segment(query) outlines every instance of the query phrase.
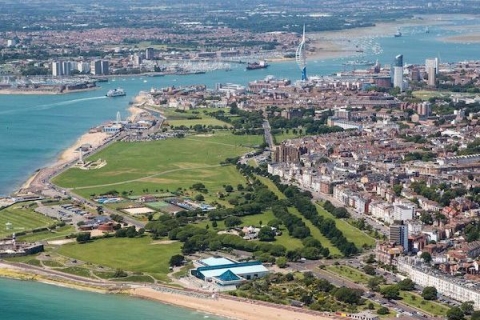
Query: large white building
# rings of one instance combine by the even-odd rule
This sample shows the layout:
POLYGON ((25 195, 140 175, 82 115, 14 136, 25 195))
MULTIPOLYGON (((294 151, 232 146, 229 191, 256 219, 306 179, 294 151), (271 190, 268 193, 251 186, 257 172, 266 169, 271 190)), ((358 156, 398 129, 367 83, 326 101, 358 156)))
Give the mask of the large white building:
MULTIPOLYGON (((454 278, 444 275, 437 271, 432 270, 428 267, 424 266, 417 257, 406 257, 398 259, 398 270, 403 273, 404 273, 413 281, 422 287, 431 286, 435 287, 437 289, 438 293, 461 302, 469 301, 473 301, 475 309, 480 308, 480 288, 478 284, 469 282, 457 277, 454 278)), ((476 267, 478 270, 478 265, 476 267)))
POLYGON ((393 216, 393 220, 396 221, 404 221, 413 219, 414 214, 414 210, 415 211, 413 207, 402 204, 394 204, 393 216))
POLYGON ((393 78, 393 86, 395 87, 399 87, 400 89, 400 91, 404 91, 403 71, 403 67, 397 66, 394 67, 393 78))
POLYGON ((57 77, 63 75, 62 69, 62 65, 61 63, 57 61, 58 62, 52 62, 52 76, 57 77))

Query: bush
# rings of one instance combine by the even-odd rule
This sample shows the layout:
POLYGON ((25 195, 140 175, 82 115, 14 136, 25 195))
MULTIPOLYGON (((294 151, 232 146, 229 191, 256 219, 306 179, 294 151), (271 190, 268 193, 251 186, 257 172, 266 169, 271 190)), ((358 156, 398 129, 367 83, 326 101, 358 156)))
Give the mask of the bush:
POLYGON ((82 244, 87 242, 90 241, 91 237, 91 236, 89 232, 81 232, 83 233, 79 233, 76 237, 76 240, 77 242, 82 244))
POLYGON ((389 309, 385 307, 381 307, 377 310, 377 314, 382 315, 390 314, 389 313, 389 309))
POLYGON ((284 257, 280 257, 276 259, 276 265, 280 268, 285 268, 287 265, 287 259, 284 257))
POLYGON ((426 300, 435 300, 437 299, 437 295, 438 293, 436 288, 432 286, 428 286, 424 288, 422 292, 422 297, 426 300))

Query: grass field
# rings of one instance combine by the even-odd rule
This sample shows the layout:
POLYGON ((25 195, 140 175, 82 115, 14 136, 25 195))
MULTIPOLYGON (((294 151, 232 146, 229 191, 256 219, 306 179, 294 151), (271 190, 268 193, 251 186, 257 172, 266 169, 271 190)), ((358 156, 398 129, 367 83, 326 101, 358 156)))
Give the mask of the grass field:
POLYGON ((326 267, 327 270, 339 275, 340 276, 348 279, 356 283, 367 284, 369 279, 371 278, 371 276, 367 275, 360 271, 353 268, 347 266, 337 265, 331 265, 326 267))
MULTIPOLYGON (((297 216, 302 219, 310 230, 313 237, 321 242, 322 246, 327 248, 330 250, 330 254, 336 256, 342 256, 341 252, 331 243, 329 239, 322 235, 318 228, 313 225, 310 221, 302 217, 298 210, 290 206, 289 212, 297 216)), ((280 199, 286 199, 285 195, 281 192, 271 180, 267 178, 259 176, 255 176, 275 194, 280 199)), ((300 240, 289 237, 292 240, 297 240, 300 244, 301 242, 300 240)))
POLYGON ((363 248, 361 247, 366 246, 373 247, 375 244, 375 239, 365 233, 357 228, 351 225, 345 220, 335 218, 332 214, 326 211, 322 206, 317 204, 317 212, 322 216, 326 218, 330 218, 334 220, 338 229, 343 233, 347 240, 352 242, 359 248, 363 248))
POLYGON ((169 272, 169 260, 172 255, 180 253, 181 243, 161 244, 153 245, 151 238, 146 236, 141 238, 113 238, 101 239, 85 244, 78 244, 76 243, 63 245, 58 249, 58 253, 68 257, 102 266, 106 266, 114 269, 120 268, 126 271, 140 272, 149 274, 159 280, 169 282, 167 275, 169 272))
POLYGON ((302 136, 298 134, 299 133, 295 134, 293 133, 291 129, 289 132, 290 133, 284 133, 286 132, 279 134, 274 134, 275 144, 279 144, 283 141, 288 139, 292 139, 297 138, 302 136))
POLYGON ((452 92, 448 91, 441 92, 437 91, 432 91, 422 90, 418 90, 420 91, 415 91, 412 93, 414 97, 424 100, 427 100, 433 97, 442 97, 442 98, 451 96, 452 92))
POLYGON ((445 316, 449 308, 433 301, 424 300, 421 296, 411 292, 400 291, 400 295, 402 298, 402 302, 410 306, 415 307, 433 315, 438 316, 445 316))
POLYGON ((165 121, 171 126, 184 126, 188 127, 193 126, 198 124, 207 126, 224 126, 231 127, 231 125, 227 123, 208 116, 202 114, 201 119, 187 119, 169 120, 165 121))
MULTIPOLYGON (((258 227, 261 221, 264 226, 271 220, 276 219, 271 210, 267 210, 267 211, 261 214, 257 215, 246 216, 241 218, 244 226, 248 226, 252 225, 258 227)), ((294 238, 289 235, 287 229, 281 227, 282 235, 275 237, 273 244, 279 244, 284 246, 288 249, 301 248, 303 247, 301 240, 294 238)))
POLYGON ((50 231, 44 231, 25 235, 25 236, 18 237, 18 240, 21 241, 31 242, 42 241, 55 240, 64 239, 66 235, 71 235, 69 234, 75 233, 75 227, 71 226, 68 225, 63 227, 57 228, 54 232, 50 231))
POLYGON ((252 146, 257 146, 263 142, 263 136, 236 136, 225 132, 209 136, 191 136, 181 139, 171 139, 141 143, 116 143, 88 159, 95 160, 101 158, 106 160, 107 165, 101 169, 88 171, 72 168, 53 180, 55 183, 63 187, 73 188, 81 195, 99 194, 114 189, 120 192, 133 190, 133 194, 141 194, 147 189, 151 192, 158 190, 174 190, 180 187, 187 188, 197 182, 202 182, 209 188, 216 188, 225 184, 232 184, 243 183, 244 179, 233 166, 221 166, 220 163, 229 157, 233 157, 250 151, 252 146))
POLYGON ((342 256, 342 254, 337 247, 336 247, 331 243, 329 239, 324 236, 317 227, 316 227, 307 219, 303 218, 303 216, 299 213, 297 209, 292 207, 289 207, 288 209, 290 213, 291 213, 302 219, 305 223, 308 228, 310 229, 312 237, 316 239, 321 243, 323 247, 328 248, 331 256, 342 256))
POLYGON ((17 204, 10 207, 0 210, 0 238, 4 238, 6 236, 10 236, 13 232, 27 231, 38 228, 42 227, 46 227, 50 225, 54 224, 55 220, 53 220, 38 213, 29 208, 24 209, 22 204, 17 204), (8 230, 6 228, 6 223, 12 223, 12 229, 8 230))
POLYGON ((177 112, 171 108, 162 108, 162 112, 167 119, 165 122, 171 126, 184 126, 188 127, 193 126, 198 124, 208 126, 222 126, 231 127, 230 124, 216 119, 206 114, 208 112, 213 112, 223 110, 228 113, 228 109, 215 109, 209 108, 198 110, 199 109, 184 111, 186 112, 177 112), (200 119, 188 119, 193 117, 200 119))
POLYGON ((269 188, 278 198, 279 199, 286 199, 286 197, 277 187, 271 180, 265 177, 260 176, 256 175, 255 177, 263 184, 269 188))

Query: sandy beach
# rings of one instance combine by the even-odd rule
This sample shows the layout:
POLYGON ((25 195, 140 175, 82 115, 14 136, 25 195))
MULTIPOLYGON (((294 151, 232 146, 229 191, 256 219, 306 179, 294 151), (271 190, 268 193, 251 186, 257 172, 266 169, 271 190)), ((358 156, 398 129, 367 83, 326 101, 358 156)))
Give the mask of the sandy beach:
POLYGON ((306 320, 333 319, 330 317, 322 317, 319 313, 311 314, 301 311, 303 310, 296 311, 279 306, 264 305, 253 301, 248 302, 225 298, 220 296, 216 299, 199 297, 182 294, 178 294, 160 291, 149 288, 137 288, 132 290, 132 296, 158 301, 169 304, 213 314, 233 319, 248 320, 306 320))
POLYGON ((107 281, 98 282, 94 280, 33 266, 25 266, 8 263, 0 263, 0 277, 39 282, 80 290, 85 290, 100 293, 128 293, 133 297, 150 300, 229 318, 241 320, 308 320, 333 319, 320 313, 286 306, 247 300, 226 296, 218 296, 214 298, 207 293, 198 293, 170 287, 157 287, 161 290, 145 287, 139 287, 125 291, 121 283, 111 283, 107 281))
POLYGON ((91 145, 93 149, 95 149, 103 144, 105 139, 106 139, 110 136, 106 133, 102 132, 94 132, 92 133, 88 132, 80 137, 76 142, 62 153, 59 159, 58 164, 69 162, 79 157, 78 148, 85 144, 91 145))

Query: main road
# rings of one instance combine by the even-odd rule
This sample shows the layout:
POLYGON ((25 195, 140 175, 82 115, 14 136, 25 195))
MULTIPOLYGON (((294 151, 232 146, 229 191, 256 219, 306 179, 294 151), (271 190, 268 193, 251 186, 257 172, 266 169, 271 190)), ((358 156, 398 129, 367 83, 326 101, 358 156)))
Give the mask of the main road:
POLYGON ((273 150, 274 145, 273 138, 271 132, 271 128, 268 120, 264 120, 262 125, 264 130, 265 140, 265 141, 268 145, 271 151, 272 150, 273 150))

